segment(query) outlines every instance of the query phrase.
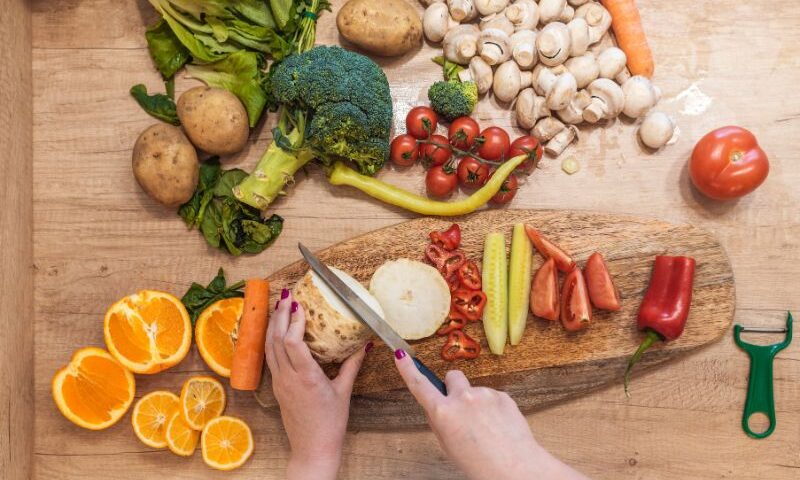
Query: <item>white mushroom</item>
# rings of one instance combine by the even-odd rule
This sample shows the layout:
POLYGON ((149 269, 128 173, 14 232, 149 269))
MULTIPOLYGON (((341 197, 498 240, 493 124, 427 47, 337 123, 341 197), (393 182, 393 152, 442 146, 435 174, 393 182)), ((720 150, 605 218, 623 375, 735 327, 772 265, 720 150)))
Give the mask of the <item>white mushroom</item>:
POLYGON ((559 156, 570 144, 578 138, 578 129, 573 125, 569 125, 557 133, 545 146, 544 151, 548 154, 555 157, 559 156))
POLYGON ((423 5, 427 7, 433 4, 438 3, 445 3, 445 0, 420 0, 420 1, 423 5))
POLYGON ((526 30, 531 30, 535 29, 539 21, 539 16, 538 5, 532 0, 517 0, 507 7, 504 12, 505 16, 511 21, 517 31, 526 30))
POLYGON ((624 95, 620 86, 612 80, 604 78, 598 78, 591 83, 588 87, 588 92, 591 96, 591 103, 584 109, 583 116, 584 120, 590 123, 595 123, 603 119, 610 119, 619 115, 624 105, 624 95))
POLYGON ((565 125, 555 117, 549 116, 539 119, 531 131, 531 134, 538 140, 543 143, 548 141, 565 128, 565 125))
POLYGON ((559 22, 553 22, 546 25, 536 37, 536 46, 539 56, 541 62, 548 66, 554 66, 562 64, 570 56, 571 44, 570 32, 566 24, 559 22))
POLYGON ((512 57, 517 63, 521 69, 528 70, 532 68, 538 62, 538 54, 535 43, 537 33, 532 30, 519 30, 510 37, 512 49, 512 57))
POLYGON ((560 110, 567 107, 577 91, 576 81, 573 75, 568 72, 559 74, 552 86, 546 94, 546 103, 548 108, 552 110, 560 110))
POLYGON ((539 0, 539 8, 540 22, 543 24, 548 24, 554 21, 558 21, 566 23, 574 17, 575 11, 570 5, 568 5, 566 0, 539 0))
POLYGON ((481 32, 477 26, 472 24, 462 24, 454 27, 447 31, 443 40, 443 52, 446 59, 458 64, 465 65, 476 55, 478 47, 478 39, 481 32))
MULTIPOLYGON (((583 5, 590 1, 591 0, 568 0, 569 5, 576 7, 583 5)), ((440 0, 434 0, 437 1, 442 1, 440 0)))
POLYGON ((520 127, 527 130, 532 129, 539 119, 550 115, 550 111, 547 107, 545 98, 541 96, 537 96, 535 92, 532 88, 526 88, 519 93, 515 106, 516 116, 517 123, 520 127))
POLYGON ((480 22, 480 30, 497 29, 501 30, 511 37, 515 30, 513 23, 504 15, 495 13, 482 18, 480 22))
POLYGON ((478 52, 482 59, 488 64, 493 66, 501 64, 511 57, 511 43, 510 36, 500 29, 490 28, 480 32, 478 43, 478 52))
POLYGON ((567 71, 565 67, 561 65, 554 67, 548 67, 542 64, 538 64, 533 70, 532 75, 532 85, 537 94, 544 96, 550 91, 556 80, 557 76, 567 71))
POLYGON ((659 100, 661 95, 660 89, 654 86, 650 80, 646 77, 637 75, 630 78, 622 84, 622 89, 625 96, 625 104, 623 109, 623 113, 630 118, 638 118, 643 116, 653 108, 659 100))
POLYGON ((440 43, 449 29, 459 24, 450 16, 448 8, 445 3, 432 3, 424 12, 422 20, 425 37, 430 41, 436 43, 440 43))
POLYGON ((593 54, 587 52, 581 56, 573 57, 567 60, 564 65, 569 72, 575 77, 578 89, 583 89, 599 76, 599 68, 596 60, 593 54))
POLYGON ((575 10, 575 18, 585 18, 589 27, 590 43, 598 42, 608 30, 611 24, 611 15, 602 5, 596 2, 590 2, 582 5, 575 10))
POLYGON ((514 100, 517 96, 521 89, 529 86, 531 81, 531 76, 530 72, 522 72, 515 61, 510 60, 501 64, 494 73, 493 90, 495 96, 499 101, 508 103, 514 100))
POLYGON ((575 18, 568 23, 567 25, 570 35, 570 56, 573 57, 583 55, 587 51, 590 44, 589 28, 585 18, 575 18))
POLYGON ((586 89, 577 91, 579 92, 573 97, 568 106, 555 112, 559 119, 568 124, 578 124, 583 122, 583 112, 586 106, 588 106, 591 101, 591 97, 586 89))
POLYGON ((501 12, 505 9, 509 2, 509 0, 475 0, 475 5, 480 15, 484 16, 489 15, 495 13, 501 12))
POLYGON ((675 130, 675 125, 671 118, 664 113, 659 111, 651 111, 644 119, 638 131, 639 136, 643 144, 653 149, 658 149, 664 146, 673 137, 675 130))
POLYGON ((602 51, 597 57, 597 62, 599 69, 599 76, 602 78, 614 79, 624 71, 627 60, 625 53, 620 49, 616 47, 611 47, 602 51))
POLYGON ((475 56, 470 60, 468 68, 465 69, 458 73, 460 81, 473 81, 476 83, 479 94, 484 94, 491 89, 493 82, 493 73, 492 69, 483 59, 478 56, 475 56))
POLYGON ((474 0, 448 0, 447 2, 450 14, 457 22, 467 22, 477 17, 478 13, 474 0))

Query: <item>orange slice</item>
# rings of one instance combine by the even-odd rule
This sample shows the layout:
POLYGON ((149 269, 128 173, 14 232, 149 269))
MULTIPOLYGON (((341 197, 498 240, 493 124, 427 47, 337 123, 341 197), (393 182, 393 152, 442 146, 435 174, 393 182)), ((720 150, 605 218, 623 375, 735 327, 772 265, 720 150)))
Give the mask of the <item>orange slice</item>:
POLYGON ((134 373, 147 374, 156 373, 175 365, 185 358, 190 348, 192 333, 190 319, 186 309, 179 299, 170 294, 157 291, 145 290, 123 298, 111 306, 106 313, 104 323, 104 333, 106 345, 113 356, 134 373))
POLYGON ((81 427, 93 430, 105 429, 117 422, 126 412, 133 401, 135 390, 135 381, 132 373, 121 364, 105 350, 94 347, 87 347, 75 351, 70 362, 56 373, 52 381, 52 394, 57 407, 66 418, 81 427))
POLYGON ((198 317, 195 327, 195 341, 201 356, 211 370, 224 378, 230 378, 234 346, 236 341, 239 321, 242 315, 244 303, 243 298, 239 297, 219 300, 208 307, 198 317))
POLYGON ((199 440, 200 432, 192 429, 185 422, 179 410, 176 410, 167 422, 166 432, 165 436, 168 448, 174 453, 180 456, 191 456, 195 450, 199 440))
POLYGON ((209 421, 221 415, 225 408, 226 398, 224 387, 218 380, 207 376, 190 377, 184 384, 180 396, 180 410, 184 420, 192 429, 202 430, 209 421))
POLYGON ((179 398, 173 393, 166 391, 154 391, 141 398, 134 407, 131 419, 135 435, 145 444, 154 448, 163 448, 167 447, 166 433, 168 421, 174 413, 178 412, 179 398))
POLYGON ((245 463, 253 452, 254 444, 251 431, 247 424, 238 418, 227 416, 221 416, 210 421, 203 430, 201 440, 201 448, 203 459, 208 466, 221 470, 231 470, 237 468, 245 463))

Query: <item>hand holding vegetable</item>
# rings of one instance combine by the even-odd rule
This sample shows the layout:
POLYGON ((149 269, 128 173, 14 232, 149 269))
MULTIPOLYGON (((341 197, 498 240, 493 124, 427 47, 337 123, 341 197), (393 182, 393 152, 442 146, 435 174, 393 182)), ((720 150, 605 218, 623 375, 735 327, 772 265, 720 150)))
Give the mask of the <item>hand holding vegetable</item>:
POLYGON ((283 290, 275 312, 268 326, 265 350, 267 363, 272 375, 272 388, 280 407, 282 419, 292 450, 287 470, 287 479, 312 478, 322 480, 336 478, 341 458, 344 437, 349 415, 349 406, 353 383, 365 356, 365 349, 360 349, 343 363, 336 378, 330 381, 312 356, 310 351, 303 339, 306 321, 305 313, 287 290, 283 290))
POLYGON ((449 371, 445 378, 448 393, 445 397, 418 371, 410 357, 403 350, 395 353, 397 368, 409 389, 425 411, 431 427, 445 453, 468 478, 474 480, 490 478, 494 480, 542 479, 577 480, 586 478, 551 455, 536 442, 526 420, 513 400, 505 393, 483 387, 472 387, 461 371, 449 371))

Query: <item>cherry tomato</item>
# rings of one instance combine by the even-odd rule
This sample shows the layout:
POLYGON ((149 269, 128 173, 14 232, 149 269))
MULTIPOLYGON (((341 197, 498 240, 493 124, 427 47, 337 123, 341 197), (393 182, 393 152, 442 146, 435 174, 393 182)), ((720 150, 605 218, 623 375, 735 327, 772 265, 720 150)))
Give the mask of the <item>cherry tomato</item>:
POLYGON ((461 185, 467 188, 479 188, 485 184, 489 176, 489 169, 488 165, 472 157, 463 157, 459 162, 457 169, 457 174, 461 185))
POLYGON ((561 295, 561 299, 560 312, 562 324, 567 331, 577 331, 587 327, 592 318, 592 309, 585 281, 582 273, 580 269, 574 268, 566 277, 563 284, 561 295))
POLYGON ((431 108, 424 106, 417 106, 410 110, 406 118, 406 127, 407 133, 418 139, 426 139, 435 132, 438 124, 438 116, 431 108))
POLYGON ((559 271, 567 273, 574 269, 576 264, 572 258, 562 249, 542 236, 538 230, 526 224, 525 229, 527 235, 539 253, 544 257, 548 259, 553 258, 559 271))
POLYGON ((417 146, 416 140, 413 136, 406 134, 395 137, 392 141, 390 147, 390 159, 395 165, 406 167, 414 164, 418 158, 419 150, 417 146))
POLYGON ((429 237, 432 243, 440 247, 450 251, 457 249, 460 245, 461 239, 461 230, 459 225, 454 223, 448 229, 441 231, 433 231, 429 233, 429 237))
POLYGON ((553 257, 549 258, 537 271, 534 276, 531 287, 530 304, 531 311, 535 316, 552 321, 559 320, 559 306, 558 274, 553 257))
POLYGON ((426 186, 428 194, 435 197, 445 197, 451 194, 455 189, 457 185, 457 178, 453 169, 447 166, 437 165, 430 168, 426 175, 426 186))
POLYGON ((760 148, 754 135, 746 129, 735 126, 727 126, 715 130, 702 137, 693 150, 689 165, 689 173, 692 181, 699 191, 711 198, 719 200, 738 198, 751 192, 763 183, 769 172, 769 163, 765 152, 760 148))
POLYGON ((466 317, 470 321, 476 321, 480 320, 487 300, 486 294, 479 290, 471 290, 461 288, 452 293, 451 307, 466 317))
POLYGON ((490 127, 483 130, 481 133, 482 142, 478 149, 478 155, 485 160, 494 161, 499 161, 508 158, 508 153, 510 146, 510 139, 508 133, 500 127, 490 127))
POLYGON ((621 305, 619 293, 608 271, 607 266, 601 254, 596 252, 589 257, 584 268, 584 274, 591 303, 597 308, 612 311, 616 311, 620 309, 621 305))
POLYGON ((536 168, 543 155, 543 147, 535 137, 531 136, 523 136, 516 139, 511 143, 508 155, 508 159, 521 155, 528 155, 527 159, 514 170, 529 174, 536 168))
POLYGON ((468 260, 462 264, 457 273, 458 273, 459 282, 463 288, 473 290, 480 290, 482 287, 482 279, 480 270, 474 261, 468 260))
POLYGON ((441 352, 441 357, 446 361, 453 361, 457 359, 472 359, 477 357, 480 353, 481 349, 480 344, 461 330, 455 330, 449 333, 448 338, 441 352))
POLYGON ((514 198, 518 189, 518 181, 515 175, 511 174, 503 183, 500 189, 491 199, 492 202, 496 204, 507 204, 514 198))
POLYGON ((470 117, 465 116, 458 118, 451 123, 448 133, 450 144, 459 149, 464 150, 468 150, 475 144, 475 138, 479 135, 480 131, 478 123, 470 117))
POLYGON ((427 140, 435 143, 423 143, 419 145, 420 156, 423 161, 432 165, 443 165, 450 160, 452 153, 447 138, 441 135, 433 135, 427 140))

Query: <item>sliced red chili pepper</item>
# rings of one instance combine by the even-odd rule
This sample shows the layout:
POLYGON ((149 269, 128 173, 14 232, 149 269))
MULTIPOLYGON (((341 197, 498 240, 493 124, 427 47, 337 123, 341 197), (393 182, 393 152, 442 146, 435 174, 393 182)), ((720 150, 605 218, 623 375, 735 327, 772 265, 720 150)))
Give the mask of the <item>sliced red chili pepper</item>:
POLYGON ((457 224, 452 224, 449 228, 443 231, 434 231, 429 234, 432 243, 447 250, 455 250, 460 246, 461 234, 460 226, 457 224))
POLYGON ((445 280, 448 285, 451 294, 460 288, 461 286, 458 275, 453 275, 451 276, 445 279, 445 280))
POLYGON ((482 286, 482 282, 481 273, 477 265, 474 261, 468 260, 458 269, 458 276, 461 286, 466 289, 475 290, 481 290, 482 286))
POLYGON ((531 289, 530 302, 530 306, 531 310, 534 315, 548 320, 555 321, 559 319, 559 302, 558 275, 554 260, 550 258, 538 269, 534 276, 531 289))
POLYGON ((605 261, 600 253, 594 252, 588 259, 584 268, 584 274, 590 298, 592 303, 596 308, 611 311, 616 311, 620 309, 621 305, 619 292, 615 286, 607 268, 605 261))
POLYGON ((431 244, 426 248, 425 255, 431 264, 447 279, 456 274, 458 270, 465 261, 465 257, 463 253, 459 251, 448 251, 437 245, 431 244))
POLYGON ((441 357, 446 361, 453 361, 457 359, 474 359, 480 354, 481 348, 479 343, 460 330, 455 330, 450 333, 446 342, 441 351, 441 357))
POLYGON ((480 320, 487 300, 486 294, 482 291, 476 290, 459 289, 452 293, 452 307, 457 311, 462 314, 470 321, 476 321, 480 320))
POLYGON ((537 250, 544 258, 553 258, 559 271, 569 273, 576 265, 573 259, 563 250, 542 236, 537 230, 526 224, 525 229, 526 233, 537 250))
POLYGON ((457 311, 451 310, 447 318, 441 327, 437 330, 436 334, 440 336, 445 336, 456 330, 460 330, 464 328, 468 321, 461 313, 457 311))
POLYGON ((566 277, 562 288, 561 301, 561 320, 565 329, 569 331, 578 331, 588 326, 592 318, 592 309, 585 281, 581 270, 576 268, 571 271, 566 277))

